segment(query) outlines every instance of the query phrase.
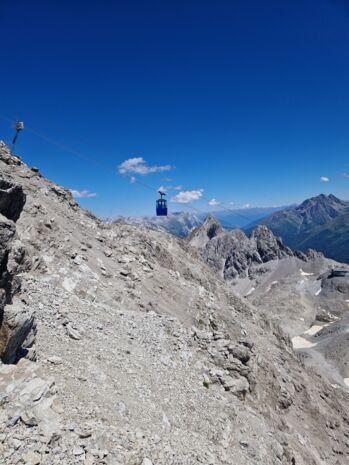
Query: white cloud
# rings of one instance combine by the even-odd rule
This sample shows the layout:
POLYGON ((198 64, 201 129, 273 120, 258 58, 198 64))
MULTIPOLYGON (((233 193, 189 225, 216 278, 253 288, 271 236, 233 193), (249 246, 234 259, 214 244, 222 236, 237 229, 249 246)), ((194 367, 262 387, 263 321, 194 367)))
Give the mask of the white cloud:
POLYGON ((159 190, 165 193, 172 190, 176 190, 176 191, 184 189, 183 188, 183 186, 179 185, 178 186, 168 185, 163 185, 159 187, 158 190, 159 192, 159 190))
POLYGON ((349 174, 347 173, 343 173, 343 176, 347 178, 349 178, 349 174))
POLYGON ((86 198, 94 198, 98 195, 96 193, 90 192, 87 190, 78 191, 80 190, 69 189, 74 198, 79 198, 77 199, 86 198))
POLYGON ((135 176, 131 176, 130 181, 132 184, 136 183, 136 177, 135 176))
POLYGON ((320 179, 320 180, 322 183, 326 183, 330 182, 330 179, 329 178, 325 176, 321 176, 320 179))
POLYGON ((141 157, 131 158, 126 160, 119 165, 119 174, 134 174, 145 175, 149 174, 154 173, 169 171, 173 169, 173 167, 169 165, 155 166, 148 166, 145 160, 141 157))
POLYGON ((251 208, 251 204, 247 203, 243 205, 242 204, 241 209, 247 209, 251 208))
POLYGON ((204 191, 203 189, 199 189, 199 190, 186 191, 182 191, 180 192, 171 199, 172 202, 182 204, 186 204, 201 199, 204 191))
POLYGON ((208 205, 213 207, 216 206, 220 205, 220 202, 213 198, 214 199, 211 199, 208 203, 208 205))

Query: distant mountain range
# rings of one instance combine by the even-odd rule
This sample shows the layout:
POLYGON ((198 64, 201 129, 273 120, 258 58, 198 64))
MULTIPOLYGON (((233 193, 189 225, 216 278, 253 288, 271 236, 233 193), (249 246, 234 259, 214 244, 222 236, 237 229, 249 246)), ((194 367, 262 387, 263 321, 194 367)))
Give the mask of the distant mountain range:
MULTIPOLYGON (((325 256, 341 262, 345 262, 349 263, 349 201, 345 201, 338 198, 333 195, 327 195, 322 194, 306 200, 298 206, 273 213, 259 222, 267 227, 276 235, 281 237, 286 245, 294 249, 305 250, 312 248, 317 250, 323 252, 325 256)), ((247 232, 251 232, 255 224, 249 226, 243 229, 247 232)))
MULTIPOLYGON (((278 211, 283 210, 291 208, 287 206, 280 206, 278 207, 256 207, 244 208, 232 209, 234 208, 215 211, 210 213, 212 215, 218 220, 225 229, 244 228, 249 226, 253 224, 257 225, 261 220, 270 215, 278 211)), ((199 219, 203 222, 207 217, 208 213, 204 213, 197 215, 199 219)))
MULTIPOLYGON (((332 195, 321 195, 306 200, 298 206, 255 208, 216 211, 210 214, 218 220, 225 230, 238 228, 243 230, 246 234, 250 234, 257 225, 265 225, 277 236, 281 237, 285 245, 295 250, 305 251, 313 249, 323 252, 326 257, 331 258, 337 261, 349 263, 349 201, 342 200, 332 195)), ((126 223, 170 233, 181 238, 187 237, 191 232, 205 221, 208 213, 201 213, 197 215, 186 212, 173 213, 166 217, 120 217, 115 221, 126 223)))
POLYGON ((150 217, 145 216, 141 217, 121 217, 115 220, 115 222, 121 222, 138 226, 169 233, 181 238, 187 237, 191 230, 198 226, 203 222, 198 217, 191 213, 180 212, 171 214, 165 217, 158 217, 154 216, 150 217))
MULTIPOLYGON (((148 228, 167 232, 181 238, 187 237, 192 230, 204 222, 209 213, 204 212, 197 215, 187 212, 177 212, 170 214, 166 217, 147 216, 135 217, 119 217, 113 222, 122 222, 148 228)), ((229 210, 227 209, 211 213, 222 225, 226 229, 242 228, 258 222, 269 215, 277 211, 288 208, 289 207, 263 207, 261 208, 252 208, 229 210)))

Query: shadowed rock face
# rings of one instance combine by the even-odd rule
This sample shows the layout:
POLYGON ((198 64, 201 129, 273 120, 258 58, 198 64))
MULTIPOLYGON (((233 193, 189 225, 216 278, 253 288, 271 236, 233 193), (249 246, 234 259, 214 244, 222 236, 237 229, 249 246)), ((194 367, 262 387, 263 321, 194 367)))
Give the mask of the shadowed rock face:
POLYGON ((7 268, 8 258, 10 250, 10 245, 15 235, 15 226, 13 222, 8 220, 1 215, 0 216, 0 323, 2 320, 2 314, 4 306, 8 302, 9 298, 9 281, 8 277, 7 268))
POLYGON ((19 352, 24 341, 33 328, 34 320, 32 313, 25 308, 18 302, 14 305, 12 301, 14 296, 20 289, 20 281, 17 275, 23 261, 25 253, 24 247, 16 237, 16 227, 14 222, 19 218, 25 203, 25 195, 21 186, 13 184, 3 179, 0 179, 0 358, 5 363, 14 363, 18 360, 19 352))
POLYGON ((15 185, 3 179, 0 179, 0 214, 11 220, 15 222, 17 221, 21 213, 25 203, 26 197, 21 186, 15 185))
POLYGON ((20 357, 21 348, 34 326, 34 315, 32 311, 25 307, 16 299, 12 304, 6 306, 0 331, 0 352, 2 360, 5 363, 13 364, 17 362, 20 357))
POLYGON ((15 234, 15 226, 13 222, 0 215, 0 272, 2 273, 6 266, 5 262, 8 254, 9 249, 9 245, 13 238, 15 234))

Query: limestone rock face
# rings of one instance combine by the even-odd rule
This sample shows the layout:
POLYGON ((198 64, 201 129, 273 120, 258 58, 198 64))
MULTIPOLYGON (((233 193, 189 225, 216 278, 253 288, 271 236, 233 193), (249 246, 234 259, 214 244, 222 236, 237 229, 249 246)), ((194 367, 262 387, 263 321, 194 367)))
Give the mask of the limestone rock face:
POLYGON ((275 237, 271 231, 265 226, 258 226, 249 237, 242 231, 238 229, 228 231, 223 229, 219 223, 213 216, 209 215, 203 225, 194 230, 187 241, 193 246, 199 249, 209 265, 221 273, 224 278, 228 280, 234 279, 239 277, 244 278, 249 276, 254 266, 266 263, 272 260, 285 258, 294 256, 293 252, 282 243, 281 239, 275 237))
POLYGON ((15 235, 15 226, 13 222, 7 219, 7 218, 0 214, 0 270, 4 271, 6 267, 6 262, 10 249, 10 245, 15 235))
POLYGON ((25 257, 25 249, 22 243, 17 239, 15 222, 19 217, 24 205, 26 197, 21 186, 12 183, 0 178, 0 359, 6 363, 15 363, 18 359, 21 347, 28 335, 34 328, 34 318, 32 312, 18 301, 13 302, 13 297, 20 291, 20 279, 18 275, 22 268, 25 257))
POLYGON ((189 235, 188 240, 190 244, 198 248, 204 248, 209 241, 223 232, 223 230, 220 224, 213 216, 214 215, 209 214, 206 219, 204 223, 198 227, 189 235))
POLYGON ((14 223, 6 218, 0 214, 0 322, 3 318, 4 307, 11 299, 11 279, 7 268, 9 255, 10 254, 12 242, 16 232, 14 223))
POLYGON ((251 240, 255 242, 256 247, 259 254, 263 263, 276 259, 286 258, 293 255, 292 250, 283 244, 280 238, 274 236, 274 235, 266 226, 260 225, 252 232, 251 236, 251 240))

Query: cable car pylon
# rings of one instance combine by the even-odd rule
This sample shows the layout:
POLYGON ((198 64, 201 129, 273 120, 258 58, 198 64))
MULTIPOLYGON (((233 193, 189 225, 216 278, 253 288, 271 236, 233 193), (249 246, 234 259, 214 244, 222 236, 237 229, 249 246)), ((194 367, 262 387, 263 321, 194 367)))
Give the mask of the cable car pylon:
POLYGON ((24 123, 19 121, 15 124, 15 130, 16 132, 12 142, 11 151, 12 155, 20 132, 24 129, 24 123))
MULTIPOLYGON (((93 163, 103 168, 109 172, 115 173, 114 168, 108 166, 99 160, 86 155, 47 136, 31 128, 26 127, 26 130, 49 143, 77 157, 93 163)), ((134 182, 154 192, 160 192, 160 198, 156 203, 156 212, 157 216, 168 216, 167 202, 163 197, 167 194, 156 189, 137 179, 134 182)), ((16 132, 12 142, 11 153, 13 152, 19 134, 24 128, 24 123, 19 121, 14 125, 16 132)), ((249 221, 249 218, 225 206, 224 202, 220 202, 222 208, 227 211, 233 213, 237 216, 249 221)), ((200 213, 206 213, 208 212, 188 204, 187 207, 200 213)), ((0 119, 13 124, 13 120, 7 116, 0 114, 0 119)), ((209 198, 203 196, 201 199, 209 201, 209 198)))

